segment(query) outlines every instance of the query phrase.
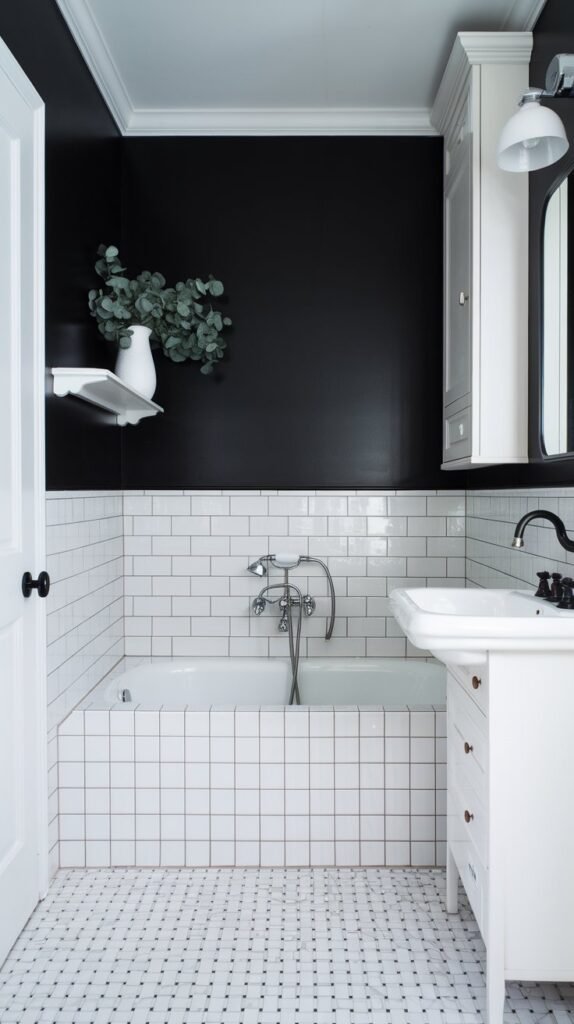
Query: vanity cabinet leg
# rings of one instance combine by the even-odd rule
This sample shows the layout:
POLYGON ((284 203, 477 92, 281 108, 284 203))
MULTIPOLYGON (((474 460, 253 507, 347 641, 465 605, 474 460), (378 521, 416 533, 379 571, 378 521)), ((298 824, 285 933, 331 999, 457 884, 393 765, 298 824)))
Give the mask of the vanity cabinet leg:
POLYGON ((453 856, 449 848, 447 848, 446 885, 446 908, 448 913, 457 913, 458 909, 458 889, 459 873, 453 856))
POLYGON ((503 1024, 504 1017, 505 995, 505 983, 504 972, 501 968, 498 963, 493 963, 487 952, 486 1000, 486 1024, 503 1024))

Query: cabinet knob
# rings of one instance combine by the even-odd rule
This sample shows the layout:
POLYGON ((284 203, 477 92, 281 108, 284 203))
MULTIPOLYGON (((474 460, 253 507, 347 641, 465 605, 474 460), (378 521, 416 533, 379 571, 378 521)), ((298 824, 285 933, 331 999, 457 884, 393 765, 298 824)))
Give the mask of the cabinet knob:
POLYGON ((474 818, 474 815, 467 810, 465 810, 464 815, 464 819, 467 824, 471 822, 474 818))
POLYGON ((472 685, 473 689, 477 690, 480 686, 481 684, 481 680, 478 676, 473 676, 472 679, 472 685))
POLYGON ((459 305, 463 307, 468 300, 470 296, 463 291, 460 291, 459 296, 459 305))
POLYGON ((465 742, 464 745, 464 750, 465 754, 468 754, 473 751, 473 746, 471 745, 467 742, 465 742))

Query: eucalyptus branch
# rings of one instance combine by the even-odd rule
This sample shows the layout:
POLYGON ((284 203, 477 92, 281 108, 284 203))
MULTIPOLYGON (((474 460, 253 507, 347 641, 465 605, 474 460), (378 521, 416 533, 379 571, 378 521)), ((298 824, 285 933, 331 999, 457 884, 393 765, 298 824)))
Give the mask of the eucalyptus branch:
POLYGON ((210 374, 214 365, 223 357, 227 343, 221 333, 232 323, 231 319, 212 307, 209 299, 222 296, 224 289, 223 284, 211 276, 205 281, 199 278, 191 278, 176 283, 174 287, 166 287, 166 280, 159 272, 144 271, 133 280, 127 277, 116 246, 101 245, 98 249, 98 259, 94 267, 104 283, 104 287, 90 290, 88 298, 90 313, 97 320, 98 329, 104 338, 126 348, 131 345, 131 326, 140 325, 151 329, 151 342, 154 347, 160 347, 165 355, 176 363, 189 359, 201 363, 201 373, 210 374))

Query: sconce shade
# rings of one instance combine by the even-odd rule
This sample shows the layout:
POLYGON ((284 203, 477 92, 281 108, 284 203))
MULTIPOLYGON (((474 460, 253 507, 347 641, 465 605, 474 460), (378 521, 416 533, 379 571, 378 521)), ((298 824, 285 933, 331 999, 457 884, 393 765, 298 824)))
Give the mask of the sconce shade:
POLYGON ((526 100, 515 114, 507 121, 502 130, 497 151, 497 161, 500 168, 510 172, 526 172, 536 170, 553 164, 567 152, 569 145, 564 126, 559 116, 549 108, 541 106, 538 100, 528 96, 526 100))

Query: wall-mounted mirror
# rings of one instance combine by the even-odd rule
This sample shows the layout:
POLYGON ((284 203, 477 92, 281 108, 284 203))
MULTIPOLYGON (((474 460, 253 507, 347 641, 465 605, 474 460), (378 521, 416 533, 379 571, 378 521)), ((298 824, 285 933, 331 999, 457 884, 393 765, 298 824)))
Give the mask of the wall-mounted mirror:
POLYGON ((574 286, 574 172, 561 181, 552 193, 547 203, 543 228, 542 275, 542 438, 546 453, 550 456, 574 451, 574 306, 570 309, 569 297, 574 286))

